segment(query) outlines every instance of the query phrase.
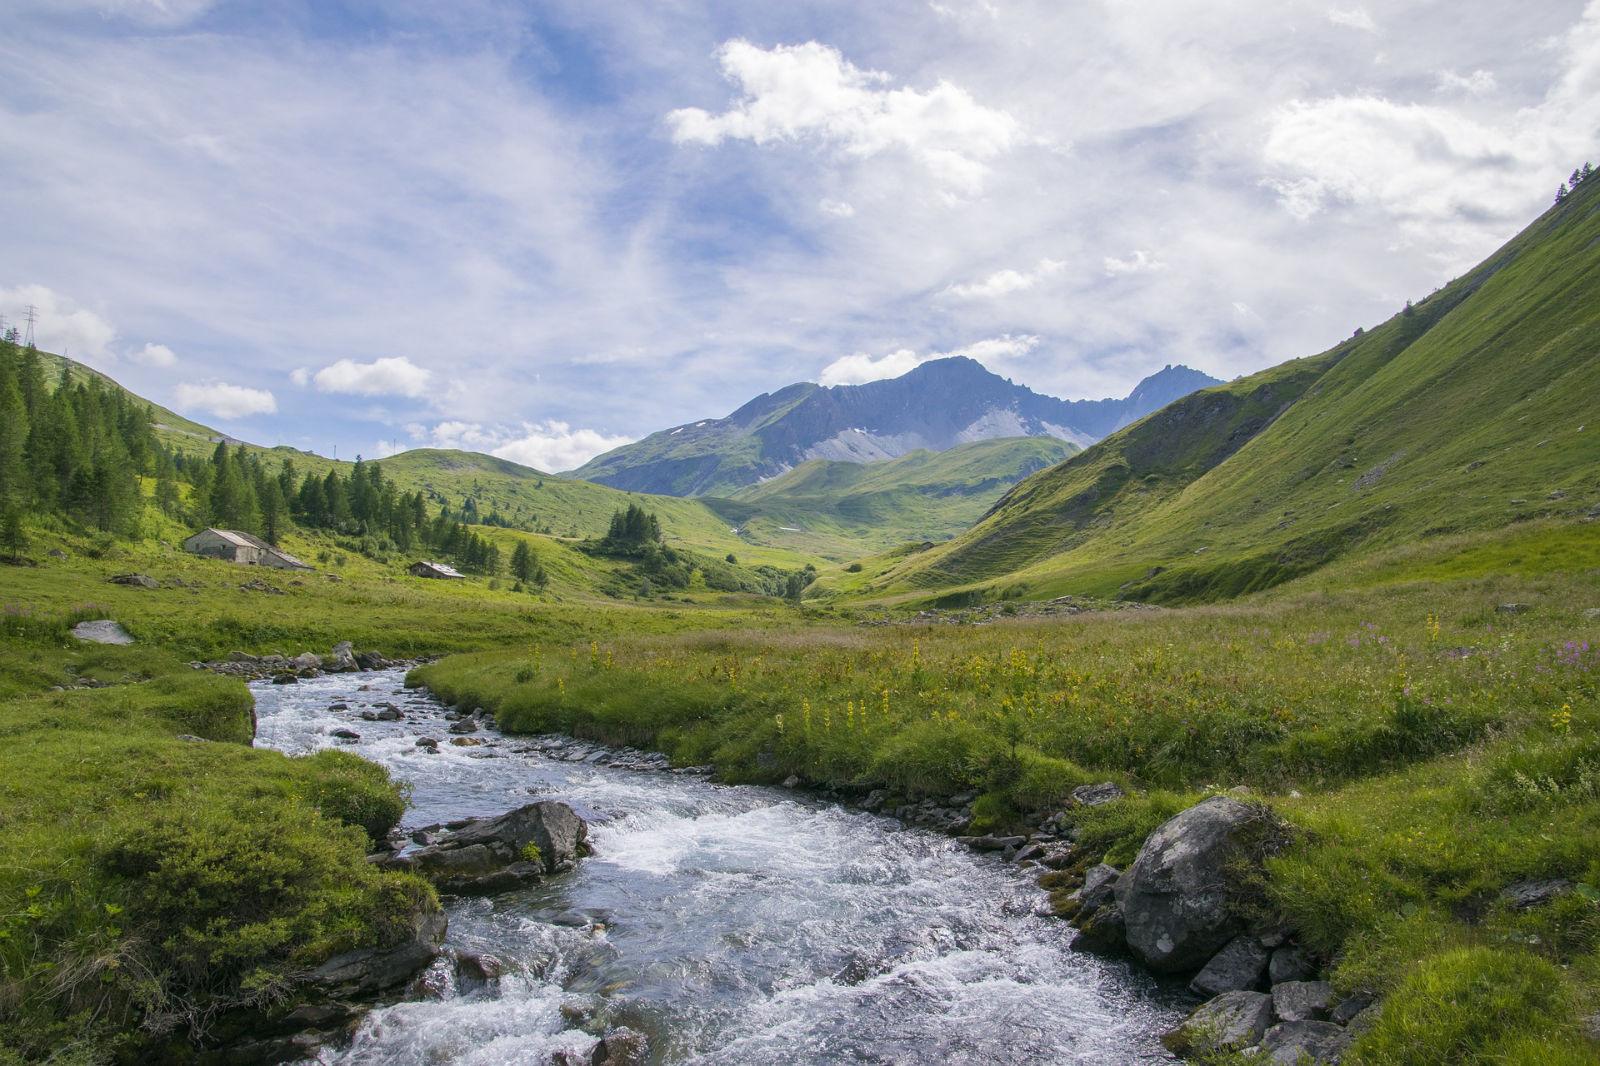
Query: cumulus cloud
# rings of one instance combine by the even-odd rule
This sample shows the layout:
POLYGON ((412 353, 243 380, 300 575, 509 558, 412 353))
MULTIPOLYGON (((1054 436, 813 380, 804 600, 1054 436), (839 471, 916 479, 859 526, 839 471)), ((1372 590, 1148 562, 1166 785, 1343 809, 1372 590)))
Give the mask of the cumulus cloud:
POLYGON ((142 348, 132 354, 131 358, 136 362, 146 366, 161 368, 169 368, 177 364, 177 356, 170 348, 165 345, 154 343, 146 343, 142 348))
POLYGON ((985 339, 948 351, 934 351, 922 354, 905 347, 877 357, 868 353, 857 353, 836 359, 823 368, 819 375, 819 382, 826 386, 864 383, 901 376, 923 363, 935 359, 959 356, 970 358, 997 372, 1002 372, 1018 359, 1031 353, 1041 343, 1038 335, 1005 335, 985 339))
MULTIPOLYGON (((402 356, 381 358, 369 363, 358 363, 348 359, 342 359, 316 372, 312 379, 319 391, 368 396, 389 395, 419 398, 427 394, 432 372, 412 363, 402 356)), ((297 384, 301 383, 292 371, 291 378, 297 384)))
POLYGON ((206 383, 182 383, 176 388, 175 396, 179 407, 211 414, 221 419, 232 420, 257 415, 277 413, 276 397, 269 391, 214 381, 206 383))
POLYGON ((1106 276, 1117 276, 1165 269, 1167 265, 1146 250, 1136 249, 1126 259, 1108 256, 1103 259, 1103 268, 1106 276))
POLYGON ((739 38, 724 43, 716 53, 724 75, 744 93, 732 108, 718 115, 695 107, 675 109, 666 117, 675 142, 716 145, 728 139, 747 140, 759 145, 777 141, 814 140, 861 159, 898 148, 918 160, 946 189, 969 196, 981 190, 991 160, 1023 142, 1022 126, 1010 113, 979 104, 965 89, 944 80, 928 91, 890 87, 890 74, 857 68, 835 48, 814 41, 765 49, 739 38))
POLYGON ((1441 93, 1455 93, 1473 97, 1483 96, 1494 91, 1497 86, 1496 76, 1490 71, 1479 68, 1467 75, 1461 75, 1451 70, 1444 70, 1439 73, 1436 90, 1441 93))
POLYGON ((28 307, 33 306, 36 316, 35 339, 38 349, 67 355, 82 362, 104 366, 117 360, 113 344, 118 333, 109 322, 98 314, 77 304, 70 298, 43 285, 30 284, 0 290, 0 315, 4 316, 8 328, 13 325, 25 333, 24 320, 28 307))
POLYGON ((1066 265, 1063 261, 1044 258, 1030 271, 1003 269, 975 282, 953 285, 944 290, 950 295, 967 299, 990 299, 1031 289, 1046 278, 1060 273, 1066 265))
POLYGON ((544 471, 558 472, 576 468, 595 456, 630 442, 632 438, 584 428, 575 428, 563 421, 523 422, 516 426, 491 426, 460 420, 445 420, 430 427, 416 424, 407 427, 413 438, 426 446, 484 452, 544 471))
POLYGON ((1332 8, 1327 13, 1327 20, 1332 24, 1361 31, 1372 33, 1377 31, 1377 26, 1371 15, 1364 7, 1357 6, 1348 9, 1338 8, 1332 8))
POLYGON ((305 387, 310 383, 311 377, 311 373, 309 369, 305 367, 297 367, 290 371, 289 377, 292 384, 298 387, 305 387))

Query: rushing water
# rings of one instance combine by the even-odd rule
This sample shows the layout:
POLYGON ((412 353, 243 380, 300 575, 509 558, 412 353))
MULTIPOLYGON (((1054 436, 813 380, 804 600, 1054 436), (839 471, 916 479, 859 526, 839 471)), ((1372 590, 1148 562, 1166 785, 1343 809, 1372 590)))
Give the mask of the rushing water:
POLYGON ((563 798, 590 820, 595 855, 536 889, 449 903, 448 947, 495 955, 513 971, 488 983, 457 982, 445 961, 430 975, 436 996, 386 1006, 368 1015, 348 1047, 323 1054, 326 1063, 544 1065, 556 1050, 584 1051, 595 1043, 574 1018, 641 1029, 651 1036, 653 1061, 677 1063, 1143 1063, 1171 1061, 1155 1038, 1179 1013, 1173 998, 1127 966, 1071 953, 1067 924, 1038 915, 1045 898, 1026 871, 970 852, 944 837, 770 788, 718 785, 695 775, 633 771, 550 759, 490 730, 483 746, 418 749, 418 736, 447 740, 445 708, 423 693, 404 691, 401 671, 326 676, 291 686, 256 685, 260 744, 295 754, 340 744, 379 762, 413 787, 405 827, 502 812, 538 797, 563 798), (359 712, 387 700, 403 707, 402 722, 361 721, 359 712), (362 734, 354 743, 329 735, 342 726, 362 734))

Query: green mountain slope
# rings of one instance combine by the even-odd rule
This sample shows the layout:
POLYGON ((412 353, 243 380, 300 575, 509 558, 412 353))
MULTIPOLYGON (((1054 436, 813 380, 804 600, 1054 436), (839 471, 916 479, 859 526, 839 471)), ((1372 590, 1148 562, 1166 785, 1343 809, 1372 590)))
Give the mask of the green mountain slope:
POLYGON ((1170 602, 1204 600, 1268 587, 1355 552, 1543 517, 1579 518, 1600 516, 1600 184, 1597 180, 1548 211, 1482 265, 1382 325, 1323 353, 1189 396, 1014 488, 974 528, 947 545, 908 557, 873 579, 869 592, 967 599, 1091 592, 1170 602))
POLYGON ((885 549, 905 541, 944 540, 969 527, 1010 485, 1077 452, 1077 446, 1051 438, 1024 437, 972 442, 941 452, 921 450, 895 459, 870 464, 815 459, 771 480, 740 490, 728 500, 702 496, 701 500, 758 541, 774 540, 811 550, 826 557, 846 558, 885 549))

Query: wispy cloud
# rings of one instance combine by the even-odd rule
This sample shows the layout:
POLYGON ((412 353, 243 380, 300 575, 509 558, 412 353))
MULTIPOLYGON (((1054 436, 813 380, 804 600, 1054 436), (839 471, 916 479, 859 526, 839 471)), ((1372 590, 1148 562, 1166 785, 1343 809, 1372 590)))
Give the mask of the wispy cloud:
POLYGON ((181 383, 175 390, 177 405, 183 411, 194 411, 215 416, 224 420, 234 420, 256 415, 274 414, 278 409, 274 395, 270 391, 213 381, 205 383, 181 383))

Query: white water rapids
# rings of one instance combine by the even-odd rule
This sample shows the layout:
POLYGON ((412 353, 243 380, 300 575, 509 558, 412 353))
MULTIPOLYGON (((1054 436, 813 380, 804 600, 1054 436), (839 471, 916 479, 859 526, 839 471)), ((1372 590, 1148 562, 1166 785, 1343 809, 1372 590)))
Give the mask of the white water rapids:
POLYGON ((480 747, 449 746, 445 708, 424 693, 405 691, 401 671, 326 676, 291 685, 256 684, 260 745, 298 754, 337 744, 374 759, 413 788, 406 828, 505 811, 539 797, 563 799, 590 820, 595 855, 536 889, 449 903, 448 947, 497 956, 512 972, 488 983, 457 982, 446 960, 436 964, 433 996, 383 1005, 365 1018, 348 1046, 323 1052, 320 1062, 405 1066, 545 1066, 554 1051, 586 1052, 602 1027, 626 1025, 649 1034, 653 1062, 710 1064, 1065 1063, 1100 1064, 1171 1062, 1156 1036, 1181 1015, 1181 1000, 1129 966, 1072 953, 1068 925, 1038 913, 1046 900, 1028 871, 969 851, 941 836, 771 788, 716 785, 703 777, 561 762, 528 750, 517 738, 486 731, 480 747), (361 721, 359 712, 389 700, 404 709, 399 722, 361 721), (329 734, 342 726, 361 733, 360 741, 342 742, 329 734), (438 755, 415 746, 420 735, 442 741, 438 755))

